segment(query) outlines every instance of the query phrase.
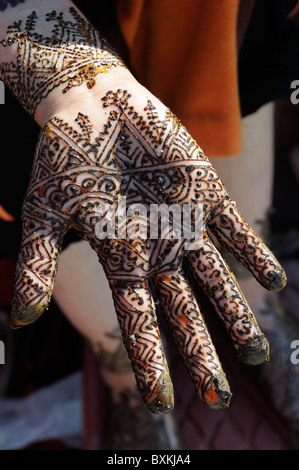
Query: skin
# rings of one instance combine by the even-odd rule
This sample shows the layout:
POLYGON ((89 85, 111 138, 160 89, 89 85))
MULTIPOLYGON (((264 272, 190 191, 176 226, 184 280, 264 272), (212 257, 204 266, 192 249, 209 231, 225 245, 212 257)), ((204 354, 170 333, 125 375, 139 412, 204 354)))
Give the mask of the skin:
MULTIPOLYGON (((269 347, 232 273, 209 237, 209 231, 246 266, 267 290, 280 290, 287 283, 284 271, 268 248, 247 224, 232 201, 216 171, 202 150, 177 118, 154 96, 134 79, 120 59, 75 9, 71 7, 60 16, 52 10, 41 13, 27 12, 26 21, 12 23, 2 44, 1 77, 10 86, 21 103, 43 127, 37 145, 31 179, 23 208, 23 237, 17 269, 11 316, 11 327, 18 328, 33 322, 44 312, 50 302, 63 237, 70 227, 74 227, 96 252, 109 282, 124 343, 134 371, 138 388, 145 403, 153 413, 168 413, 173 407, 173 388, 160 335, 153 297, 153 288, 157 295, 185 364, 203 402, 212 408, 228 407, 231 395, 228 383, 187 276, 186 269, 209 295, 226 327, 240 360, 253 366, 268 359, 269 347), (150 237, 150 220, 148 215, 153 204, 182 207, 190 206, 195 227, 196 208, 200 206, 202 219, 198 236, 190 249, 185 232, 180 229, 180 238, 172 232, 166 239, 150 237), (146 216, 137 218, 139 225, 145 227, 146 237, 136 234, 136 212, 125 224, 120 224, 113 238, 101 238, 98 229, 105 217, 116 217, 120 209, 120 197, 126 199, 126 209, 138 203, 147 209, 146 216), (48 64, 47 75, 39 73, 48 64), (47 30, 41 34, 41 27, 45 22, 47 30), (65 72, 71 65, 72 73, 66 76, 65 72)), ((176 228, 176 220, 170 217, 170 228, 176 228)))

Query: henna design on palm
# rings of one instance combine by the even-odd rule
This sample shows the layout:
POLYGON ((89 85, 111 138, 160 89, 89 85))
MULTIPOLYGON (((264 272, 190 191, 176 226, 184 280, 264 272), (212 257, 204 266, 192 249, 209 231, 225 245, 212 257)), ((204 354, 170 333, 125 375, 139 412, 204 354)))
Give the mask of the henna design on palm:
MULTIPOLYGON (((97 253, 109 281, 124 342, 135 373, 138 387, 147 406, 155 413, 164 413, 173 408, 173 389, 160 336, 153 298, 150 286, 152 282, 191 377, 204 403, 213 408, 220 408, 228 405, 231 395, 225 375, 191 287, 183 271, 182 262, 186 259, 191 273, 211 298, 229 333, 240 359, 249 364, 257 364, 268 358, 268 342, 260 330, 235 278, 207 235, 208 228, 237 255, 267 289, 281 289, 286 281, 285 274, 273 255, 241 217, 215 170, 201 149, 179 121, 172 113, 151 100, 132 95, 124 90, 108 91, 102 99, 102 107, 108 111, 108 117, 99 132, 87 116, 79 112, 70 124, 59 115, 50 120, 41 133, 37 148, 30 185, 24 202, 23 213, 23 240, 18 264, 11 320, 12 327, 17 328, 36 320, 43 312, 50 301, 59 252, 63 237, 69 227, 74 227, 91 245, 97 253), (203 236, 197 240, 192 250, 186 248, 184 232, 177 238, 172 231, 168 237, 150 238, 148 215, 152 204, 177 205, 181 208, 185 203, 200 204, 203 212, 203 236), (102 239, 97 232, 98 225, 108 215, 118 213, 120 196, 125 197, 127 208, 140 203, 148 210, 137 221, 147 229, 147 237, 135 236, 136 218, 133 212, 129 223, 118 223, 116 235, 102 239)), ((173 229, 175 220, 171 219, 170 224, 173 229)))
POLYGON ((38 31, 39 19, 35 11, 27 17, 24 26, 21 20, 8 27, 8 37, 1 41, 2 46, 11 46, 17 43, 17 62, 2 63, 0 67, 0 75, 22 105, 33 116, 37 107, 46 96, 55 88, 65 84, 61 92, 65 93, 74 87, 86 83, 87 87, 91 88, 95 85, 97 74, 106 73, 116 67, 125 66, 120 58, 99 32, 90 25, 75 8, 70 7, 70 16, 73 20, 65 19, 63 13, 58 13, 54 10, 46 15, 46 22, 55 24, 50 36, 46 36, 38 31))

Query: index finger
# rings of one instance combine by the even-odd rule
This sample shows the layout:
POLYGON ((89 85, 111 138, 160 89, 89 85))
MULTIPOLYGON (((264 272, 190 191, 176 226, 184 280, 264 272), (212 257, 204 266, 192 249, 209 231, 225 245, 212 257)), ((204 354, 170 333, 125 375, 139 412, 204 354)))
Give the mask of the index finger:
POLYGON ((272 252, 254 231, 246 222, 236 207, 235 202, 224 200, 222 206, 219 206, 217 212, 209 222, 208 225, 211 231, 216 237, 220 243, 230 251, 253 275, 262 286, 269 290, 279 291, 285 287, 287 280, 286 275, 282 267, 272 252))

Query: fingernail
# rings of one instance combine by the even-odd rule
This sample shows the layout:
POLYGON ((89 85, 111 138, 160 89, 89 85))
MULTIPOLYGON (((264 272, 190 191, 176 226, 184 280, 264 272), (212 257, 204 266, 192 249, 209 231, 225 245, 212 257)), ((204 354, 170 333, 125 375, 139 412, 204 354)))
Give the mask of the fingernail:
POLYGON ((230 391, 227 379, 220 375, 218 377, 214 377, 210 384, 210 387, 204 392, 203 397, 203 402, 210 408, 215 409, 219 409, 228 408, 232 394, 230 391))
POLYGON ((173 410, 174 406, 174 397, 173 386, 168 372, 164 372, 155 387, 155 396, 154 400, 150 402, 146 402, 147 405, 151 412, 157 414, 164 414, 168 413, 173 410))
POLYGON ((270 278, 266 287, 270 290, 277 291, 278 291, 282 290, 285 286, 287 281, 287 277, 282 267, 268 273, 268 277, 270 278))
POLYGON ((25 326, 37 320, 43 313, 46 307, 46 306, 42 304, 38 304, 38 305, 21 310, 14 310, 13 308, 10 314, 10 327, 13 329, 17 329, 25 326))
POLYGON ((246 344, 242 345, 238 345, 237 356, 238 360, 248 365, 258 365, 268 360, 269 358, 269 343, 267 339, 264 335, 260 335, 251 341, 246 344))

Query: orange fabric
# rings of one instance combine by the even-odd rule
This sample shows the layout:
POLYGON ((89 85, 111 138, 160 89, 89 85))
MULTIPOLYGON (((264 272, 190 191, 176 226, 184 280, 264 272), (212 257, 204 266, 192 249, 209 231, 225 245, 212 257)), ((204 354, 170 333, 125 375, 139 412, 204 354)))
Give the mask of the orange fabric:
POLYGON ((7 212, 1 204, 0 205, 0 219, 1 219, 7 222, 13 222, 15 220, 13 216, 7 212))
POLYGON ((226 156, 238 153, 241 148, 241 120, 237 76, 237 23, 239 0, 186 0, 182 1, 166 0, 119 0, 117 4, 119 23, 130 52, 130 61, 137 78, 179 117, 192 135, 209 156, 226 156))
POLYGON ((293 18, 294 16, 298 14, 299 10, 299 1, 297 1, 296 5, 294 7, 288 16, 290 17, 288 18, 293 18))

